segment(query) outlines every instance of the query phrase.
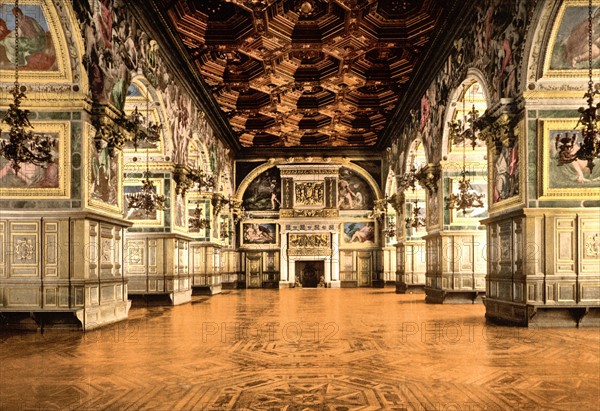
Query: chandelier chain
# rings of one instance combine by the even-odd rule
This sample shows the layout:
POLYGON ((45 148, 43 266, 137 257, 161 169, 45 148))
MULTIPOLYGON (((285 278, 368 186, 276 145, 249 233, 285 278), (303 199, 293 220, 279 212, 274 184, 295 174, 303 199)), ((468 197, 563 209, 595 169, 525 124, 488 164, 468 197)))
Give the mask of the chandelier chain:
POLYGON ((592 4, 593 0, 589 0, 588 15, 588 73, 589 77, 588 84, 588 99, 590 104, 593 104, 594 87, 593 78, 593 57, 592 53, 593 47, 593 25, 592 8, 592 4))
MULTIPOLYGON (((14 84, 15 88, 15 94, 20 93, 19 74, 19 37, 20 39, 19 30, 19 22, 20 18, 15 14, 15 80, 14 84)), ((18 10, 19 8, 19 0, 15 0, 15 9, 18 10)))

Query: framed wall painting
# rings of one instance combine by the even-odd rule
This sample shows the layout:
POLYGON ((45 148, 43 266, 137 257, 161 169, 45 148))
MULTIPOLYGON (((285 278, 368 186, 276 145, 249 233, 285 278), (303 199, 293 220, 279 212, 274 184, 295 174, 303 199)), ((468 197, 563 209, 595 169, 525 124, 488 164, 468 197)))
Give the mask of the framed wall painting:
POLYGON ((363 247, 370 247, 376 244, 377 236, 377 232, 375 224, 373 221, 353 221, 349 222, 343 222, 340 228, 341 242, 344 246, 363 247))
POLYGON ((540 199, 597 199, 600 194, 600 163, 591 170, 585 160, 577 159, 577 152, 582 142, 580 129, 575 129, 578 119, 545 119, 539 121, 538 162, 539 166, 538 179, 540 199), (574 133, 576 137, 571 152, 563 153, 562 158, 559 149, 562 139, 566 138, 567 134, 572 137, 574 133))
MULTIPOLYGON (((18 172, 12 168, 12 163, 0 156, 0 198, 12 198, 41 199, 49 197, 54 198, 70 198, 71 178, 71 162, 66 160, 70 158, 71 144, 71 130, 69 122, 32 122, 33 132, 42 138, 48 138, 54 142, 53 153, 54 161, 43 167, 27 163, 21 163, 18 172)), ((0 135, 0 140, 9 142, 8 130, 3 129, 0 135)))
POLYGON ((246 246, 250 245, 255 246, 273 246, 278 245, 279 230, 278 225, 274 223, 252 222, 244 222, 240 225, 241 229, 240 242, 242 246, 246 246))
MULTIPOLYGON (((565 0, 559 9, 550 35, 544 63, 544 77, 552 77, 570 78, 577 77, 586 77, 588 72, 588 0, 565 0)), ((596 29, 600 22, 599 3, 593 6, 593 24, 596 29)), ((592 63, 594 68, 600 68, 600 58, 594 56, 592 63)), ((598 33, 594 29, 594 44, 598 41, 598 33)))

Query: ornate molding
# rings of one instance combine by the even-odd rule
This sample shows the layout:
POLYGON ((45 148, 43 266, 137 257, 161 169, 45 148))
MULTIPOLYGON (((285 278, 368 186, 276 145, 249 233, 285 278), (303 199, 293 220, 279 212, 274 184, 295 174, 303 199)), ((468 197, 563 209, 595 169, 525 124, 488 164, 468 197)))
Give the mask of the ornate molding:
POLYGON ((297 182, 294 184, 295 198, 295 205, 304 206, 323 206, 324 202, 324 182, 297 182))
POLYGON ((288 247, 291 248, 330 249, 330 237, 329 233, 323 233, 321 234, 289 234, 288 247))
POLYGON ((480 129, 479 138, 487 143, 488 147, 494 147, 497 153, 501 152, 503 146, 510 148, 514 146, 519 136, 519 130, 518 126, 523 110, 523 100, 503 99, 500 103, 486 111, 485 115, 478 119, 478 126, 480 129))
POLYGON ((177 164, 179 165, 175 165, 175 169, 173 173, 173 179, 176 184, 175 190, 176 194, 180 194, 185 197, 185 192, 193 186, 193 182, 188 176, 189 172, 189 168, 186 166, 177 164))
POLYGON ((387 199, 387 203, 389 203, 397 213, 402 213, 405 202, 405 196, 404 192, 396 192, 388 198, 387 199))
POLYGON ((306 217, 339 217, 339 210, 335 209, 325 209, 307 210, 285 209, 280 209, 280 218, 306 217))
POLYGON ((432 195, 437 192, 438 188, 438 182, 441 176, 441 165, 430 163, 420 169, 416 174, 417 179, 422 187, 427 190, 430 195, 432 195))

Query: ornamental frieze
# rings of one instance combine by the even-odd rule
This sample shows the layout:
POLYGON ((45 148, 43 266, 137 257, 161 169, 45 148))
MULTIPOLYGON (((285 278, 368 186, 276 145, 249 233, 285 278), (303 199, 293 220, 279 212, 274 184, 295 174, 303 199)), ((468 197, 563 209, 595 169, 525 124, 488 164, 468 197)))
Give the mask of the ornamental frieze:
POLYGON ((283 209, 280 212, 280 218, 303 217, 339 217, 339 210, 335 209, 329 209, 307 210, 283 209))

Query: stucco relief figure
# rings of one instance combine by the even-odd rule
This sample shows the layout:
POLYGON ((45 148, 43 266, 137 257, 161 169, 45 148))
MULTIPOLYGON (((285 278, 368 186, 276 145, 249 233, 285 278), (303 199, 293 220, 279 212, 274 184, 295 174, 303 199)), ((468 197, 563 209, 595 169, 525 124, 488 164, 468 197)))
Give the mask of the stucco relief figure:
POLYGON ((439 220, 438 200, 437 193, 432 194, 427 194, 427 213, 429 224, 430 225, 434 226, 438 224, 439 220))
POLYGON ((92 198, 114 205, 117 205, 117 191, 118 157, 110 157, 108 147, 98 150, 93 149, 91 167, 92 177, 91 186, 92 198))
POLYGON ((518 142, 515 146, 510 148, 505 146, 502 149, 501 153, 496 156, 494 167, 494 174, 493 201, 496 202, 507 199, 519 194, 519 189, 518 142))
POLYGON ((175 224, 180 227, 185 227, 185 204, 183 196, 179 193, 176 197, 175 212, 176 213, 175 218, 175 224))

